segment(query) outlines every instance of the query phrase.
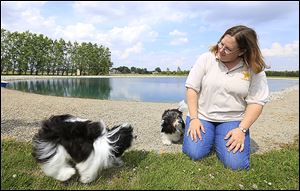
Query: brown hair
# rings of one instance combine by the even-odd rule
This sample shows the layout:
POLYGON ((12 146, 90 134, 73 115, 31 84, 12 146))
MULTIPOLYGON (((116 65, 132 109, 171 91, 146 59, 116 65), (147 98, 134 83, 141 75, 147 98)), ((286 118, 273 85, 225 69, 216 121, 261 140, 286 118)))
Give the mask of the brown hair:
MULTIPOLYGON (((257 35, 255 31, 252 29, 248 27, 242 25, 238 25, 228 29, 222 36, 219 40, 218 42, 220 42, 224 37, 227 34, 235 38, 238 45, 238 48, 244 51, 245 51, 242 57, 244 61, 248 68, 251 68, 256 74, 264 70, 267 66, 264 61, 261 52, 259 48, 257 35)), ((216 53, 218 49, 218 45, 215 45, 210 48, 210 52, 216 53)))

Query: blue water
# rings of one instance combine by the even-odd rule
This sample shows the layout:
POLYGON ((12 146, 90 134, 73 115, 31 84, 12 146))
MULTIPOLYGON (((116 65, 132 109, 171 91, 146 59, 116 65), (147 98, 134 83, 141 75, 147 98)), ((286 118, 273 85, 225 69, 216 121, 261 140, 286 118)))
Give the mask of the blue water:
POLYGON ((267 80, 268 82, 269 90, 272 92, 276 92, 281 91, 289 87, 295 86, 298 85, 299 87, 299 80, 295 80, 279 79, 269 79, 267 80))
MULTIPOLYGON (((168 103, 178 102, 185 99, 185 89, 184 85, 187 77, 152 77, 154 78, 143 77, 127 78, 114 77, 110 78, 71 78, 36 80, 18 81, 10 82, 7 88, 33 93, 58 96, 69 97, 76 97, 110 100, 142 101, 151 102, 170 102, 168 103)), ((297 85, 299 84, 299 80, 268 79, 269 90, 272 92, 280 91, 286 88, 297 85)))

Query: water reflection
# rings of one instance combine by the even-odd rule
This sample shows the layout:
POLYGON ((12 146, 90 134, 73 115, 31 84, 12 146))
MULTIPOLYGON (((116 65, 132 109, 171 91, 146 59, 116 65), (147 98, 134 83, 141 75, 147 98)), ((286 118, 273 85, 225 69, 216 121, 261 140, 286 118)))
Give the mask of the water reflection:
POLYGON ((112 90, 110 95, 110 99, 115 100, 126 100, 137 101, 160 102, 177 102, 185 99, 185 90, 184 83, 187 77, 177 78, 170 78, 164 77, 166 78, 126 78, 122 79, 118 78, 111 78, 112 84, 112 90))
POLYGON ((109 99, 111 89, 110 80, 109 78, 104 78, 100 80, 95 78, 87 79, 70 78, 68 79, 58 79, 36 80, 18 81, 10 83, 8 88, 29 92, 48 95, 68 97, 96 98, 97 99, 109 99))
MULTIPOLYGON (((155 102, 167 102, 172 103, 179 102, 185 98, 185 85, 186 77, 167 77, 147 78, 143 77, 133 78, 122 78, 115 77, 111 78, 70 78, 38 80, 18 81, 8 83, 8 88, 41 94, 58 96, 71 97, 92 98, 96 99, 113 100, 140 101, 155 102)), ((290 80, 268 79, 269 88, 271 92, 279 91, 285 88, 299 84, 299 80, 290 80)))
POLYGON ((268 79, 268 83, 270 91, 273 92, 281 91, 288 87, 299 85, 299 80, 295 80, 281 79, 268 79))
POLYGON ((8 87, 9 88, 29 92, 48 95, 71 97, 79 97, 112 100, 142 101, 153 102, 177 102, 183 100, 185 97, 185 90, 184 83, 187 77, 167 77, 165 78, 83 78, 55 79, 37 80, 19 81, 11 82, 8 87))

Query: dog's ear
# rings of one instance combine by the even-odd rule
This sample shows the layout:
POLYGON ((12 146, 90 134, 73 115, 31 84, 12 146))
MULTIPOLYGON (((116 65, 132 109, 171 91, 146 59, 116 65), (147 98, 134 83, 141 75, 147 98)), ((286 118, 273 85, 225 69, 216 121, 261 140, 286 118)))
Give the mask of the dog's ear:
POLYGON ((169 113, 170 110, 168 108, 167 111, 166 109, 162 115, 162 117, 166 115, 168 111, 169 113))
POLYGON ((177 107, 176 111, 181 114, 184 113, 178 108, 177 107))
POLYGON ((100 124, 102 123, 96 122, 90 122, 92 123, 88 123, 84 124, 86 125, 86 129, 85 127, 87 137, 91 140, 93 140, 97 138, 101 135, 102 132, 104 127, 100 124))

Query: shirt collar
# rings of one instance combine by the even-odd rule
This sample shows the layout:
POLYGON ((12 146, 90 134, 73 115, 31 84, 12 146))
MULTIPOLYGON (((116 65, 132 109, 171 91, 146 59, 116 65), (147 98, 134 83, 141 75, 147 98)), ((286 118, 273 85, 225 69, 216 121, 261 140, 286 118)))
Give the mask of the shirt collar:
MULTIPOLYGON (((246 65, 245 64, 243 60, 242 58, 239 63, 235 66, 226 72, 228 73, 236 70, 240 68, 242 68, 246 65)), ((222 64, 223 67, 227 69, 227 68, 222 61, 220 61, 217 55, 215 55, 216 61, 221 64, 222 64)))

